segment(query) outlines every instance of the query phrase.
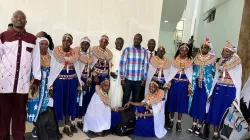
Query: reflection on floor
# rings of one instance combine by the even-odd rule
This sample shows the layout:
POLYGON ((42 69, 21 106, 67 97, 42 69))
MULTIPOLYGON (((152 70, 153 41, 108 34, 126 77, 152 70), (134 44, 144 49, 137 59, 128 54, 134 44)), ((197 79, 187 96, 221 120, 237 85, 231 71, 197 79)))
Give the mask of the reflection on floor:
MULTIPOLYGON (((193 135, 187 134, 186 131, 192 125, 192 121, 190 117, 185 115, 182 121, 182 127, 183 131, 181 132, 176 132, 175 129, 175 124, 173 130, 169 131, 165 137, 161 139, 155 138, 150 138, 140 137, 133 135, 132 135, 125 137, 121 137, 110 135, 109 135, 105 137, 97 137, 90 133, 85 133, 80 130, 79 131, 78 133, 74 134, 74 136, 73 137, 69 137, 65 135, 63 135, 63 139, 62 140, 101 140, 140 140, 203 140, 193 135)), ((32 131, 33 125, 29 123, 27 123, 27 125, 26 129, 27 133, 25 134, 26 140, 36 140, 34 137, 33 139, 30 132, 32 131)), ((213 132, 211 129, 210 134, 214 133, 213 132)), ((63 128, 61 128, 60 127, 61 133, 63 128)))

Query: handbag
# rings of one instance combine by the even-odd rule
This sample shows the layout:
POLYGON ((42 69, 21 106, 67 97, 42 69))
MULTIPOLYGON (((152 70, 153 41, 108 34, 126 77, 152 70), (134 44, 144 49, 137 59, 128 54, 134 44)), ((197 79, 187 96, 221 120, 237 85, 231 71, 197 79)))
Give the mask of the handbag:
POLYGON ((210 125, 204 121, 203 120, 202 125, 200 132, 199 137, 203 139, 207 139, 209 137, 210 129, 210 125))

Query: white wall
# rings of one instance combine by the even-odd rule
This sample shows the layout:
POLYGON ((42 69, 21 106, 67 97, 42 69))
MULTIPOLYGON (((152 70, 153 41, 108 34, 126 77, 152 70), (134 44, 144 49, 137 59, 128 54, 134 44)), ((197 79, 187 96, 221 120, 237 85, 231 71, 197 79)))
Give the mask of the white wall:
POLYGON ((195 34, 195 40, 196 40, 195 44, 196 46, 200 46, 203 41, 205 40, 205 37, 209 37, 213 46, 213 50, 217 53, 215 54, 220 55, 221 51, 224 46, 226 42, 226 40, 230 40, 232 44, 237 45, 238 43, 240 28, 242 16, 244 1, 245 0, 208 0, 210 1, 199 0, 203 2, 200 9, 199 22, 198 27, 196 27, 197 31, 195 34), (209 10, 213 8, 216 7, 216 11, 215 20, 209 23, 206 22, 208 21, 203 21, 206 15, 207 11, 203 11, 206 9, 209 10))
POLYGON ((169 31, 165 31, 161 30, 160 32, 159 39, 159 45, 163 45, 165 47, 166 51, 166 57, 168 58, 172 58, 174 56, 175 52, 174 36, 174 32, 169 31))
POLYGON ((120 36, 124 38, 126 45, 131 45, 133 37, 136 33, 141 33, 143 36, 143 45, 146 46, 148 39, 153 38, 158 39, 159 33, 161 13, 163 0, 154 0, 156 1, 148 0, 45 0, 41 1, 33 0, 0 0, 0 32, 6 30, 7 24, 11 22, 12 13, 17 10, 23 10, 26 14, 28 23, 27 24, 27 31, 35 34, 40 31, 45 31, 51 35, 56 45, 61 44, 61 39, 64 33, 72 33, 74 40, 74 45, 78 45, 82 37, 89 36, 92 45, 97 45, 101 35, 106 34, 110 37, 110 47, 113 47, 115 39, 120 36))

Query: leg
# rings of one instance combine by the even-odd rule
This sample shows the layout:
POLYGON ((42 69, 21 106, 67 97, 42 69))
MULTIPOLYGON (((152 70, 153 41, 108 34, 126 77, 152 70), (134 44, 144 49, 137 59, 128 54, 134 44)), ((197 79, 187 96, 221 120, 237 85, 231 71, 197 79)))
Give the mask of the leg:
POLYGON ((175 112, 174 114, 174 112, 170 112, 170 119, 169 123, 167 127, 168 129, 172 129, 174 124, 174 120, 173 120, 175 112))
MULTIPOLYGON (((140 102, 141 100, 139 99, 143 98, 145 97, 140 97, 141 96, 141 89, 142 89, 141 85, 141 81, 134 81, 132 87, 132 101, 135 102, 140 102)), ((144 96, 144 94, 142 95, 143 96, 144 96)))
POLYGON ((5 94, 1 93, 0 96, 0 140, 9 140, 10 138, 10 124, 11 118, 12 98, 12 94, 5 94))
POLYGON ((124 106, 129 100, 131 93, 132 89, 132 85, 131 82, 133 82, 127 79, 125 79, 125 83, 126 87, 125 85, 125 91, 123 95, 123 101, 122 106, 124 106))
POLYGON ((12 117, 12 134, 14 139, 17 140, 24 140, 25 129, 26 111, 26 107, 28 96, 28 94, 21 94, 13 93, 13 100, 12 117))
POLYGON ((65 126, 63 130, 63 134, 64 132, 67 136, 72 137, 73 135, 72 131, 70 129, 70 117, 69 116, 65 116, 65 126))
POLYGON ((178 132, 182 131, 181 125, 182 113, 178 113, 178 120, 176 124, 176 131, 180 131, 178 132))

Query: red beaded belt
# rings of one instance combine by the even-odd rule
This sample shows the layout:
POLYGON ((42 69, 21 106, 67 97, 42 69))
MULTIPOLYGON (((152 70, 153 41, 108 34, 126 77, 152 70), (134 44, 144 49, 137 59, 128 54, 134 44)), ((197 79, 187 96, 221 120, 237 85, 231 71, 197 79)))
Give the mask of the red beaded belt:
POLYGON ((174 78, 174 80, 179 81, 188 81, 188 79, 184 79, 174 78))
POLYGON ((103 70, 96 68, 94 68, 94 72, 95 70, 96 74, 101 75, 108 75, 108 70, 103 70))
POLYGON ((73 75, 58 75, 58 78, 61 79, 71 79, 76 77, 78 75, 75 74, 71 74, 73 75))

